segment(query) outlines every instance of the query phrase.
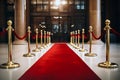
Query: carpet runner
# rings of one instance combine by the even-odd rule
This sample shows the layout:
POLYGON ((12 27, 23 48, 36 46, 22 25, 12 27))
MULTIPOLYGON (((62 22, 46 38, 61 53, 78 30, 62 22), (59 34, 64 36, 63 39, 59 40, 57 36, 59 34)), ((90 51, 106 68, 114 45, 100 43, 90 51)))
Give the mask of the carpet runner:
POLYGON ((54 44, 52 48, 45 53, 35 64, 22 75, 19 79, 20 80, 101 80, 81 59, 65 44, 61 44, 57 43, 58 44, 54 44))

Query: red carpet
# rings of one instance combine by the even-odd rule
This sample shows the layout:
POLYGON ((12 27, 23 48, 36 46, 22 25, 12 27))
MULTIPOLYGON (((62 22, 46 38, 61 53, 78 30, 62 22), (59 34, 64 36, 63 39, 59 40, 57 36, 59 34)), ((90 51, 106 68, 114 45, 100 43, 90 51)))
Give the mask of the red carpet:
POLYGON ((69 47, 65 44, 56 44, 48 51, 47 52, 43 57, 41 57, 27 72, 18 80, 102 80, 85 64, 69 47))

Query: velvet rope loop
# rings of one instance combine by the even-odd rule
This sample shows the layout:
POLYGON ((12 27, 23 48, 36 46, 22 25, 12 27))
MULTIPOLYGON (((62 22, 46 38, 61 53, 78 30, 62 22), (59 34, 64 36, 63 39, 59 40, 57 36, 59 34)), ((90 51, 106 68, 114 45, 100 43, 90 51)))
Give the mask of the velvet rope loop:
POLYGON ((75 37, 75 34, 72 34, 73 37, 75 37))
POLYGON ((116 31, 116 30, 112 28, 111 31, 113 33, 118 36, 120 36, 120 33, 116 31))
POLYGON ((25 39, 28 35, 28 33, 26 33, 23 37, 19 37, 15 31, 13 31, 14 35, 19 39, 21 40, 25 39))
POLYGON ((104 30, 101 35, 98 37, 95 36, 94 32, 91 32, 94 39, 98 40, 102 38, 104 36, 105 32, 104 30))
POLYGON ((38 38, 44 38, 43 34, 38 34, 38 38))
POLYGON ((84 39, 88 39, 88 34, 84 34, 84 39))
POLYGON ((41 35, 38 35, 38 38, 41 38, 41 35))
POLYGON ((44 35, 44 38, 47 38, 47 35, 44 35))
POLYGON ((1 33, 0 31, 0 36, 4 36, 5 35, 7 31, 4 29, 1 33))
POLYGON ((49 37, 48 33, 46 36, 49 37))
POLYGON ((88 34, 89 36, 89 33, 85 34, 84 35, 84 39, 88 39, 89 38, 88 34))
POLYGON ((31 34, 32 39, 36 39, 36 34, 31 34))
POLYGON ((81 38, 80 34, 77 34, 77 36, 81 38))

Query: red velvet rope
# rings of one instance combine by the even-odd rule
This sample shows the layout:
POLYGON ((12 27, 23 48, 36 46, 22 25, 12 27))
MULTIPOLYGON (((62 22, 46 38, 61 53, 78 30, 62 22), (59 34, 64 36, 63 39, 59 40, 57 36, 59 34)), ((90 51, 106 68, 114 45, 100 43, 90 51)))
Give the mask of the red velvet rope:
POLYGON ((7 31, 4 29, 1 33, 0 31, 0 36, 1 36, 5 35, 7 31))
POLYGON ((84 39, 88 39, 88 37, 85 33, 84 35, 84 39))
POLYGON ((19 37, 16 33, 17 32, 13 31, 15 36, 19 39, 22 40, 28 36, 28 33, 26 33, 23 37, 19 37))
MULTIPOLYGON (((32 39, 36 39, 36 34, 32 34, 31 37, 32 39)), ((51 35, 46 35, 44 36, 43 34, 42 38, 47 38, 51 35)), ((41 35, 38 35, 38 38, 41 38, 41 35)))
POLYGON ((76 35, 74 34, 70 35, 73 37, 76 35))
POLYGON ((47 33, 47 37, 50 37, 49 33, 48 35, 47 33))
POLYGON ((77 34, 77 36, 81 38, 80 34, 77 34))
MULTIPOLYGON (((51 35, 42 35, 42 38, 46 38, 51 35)), ((41 38, 41 35, 39 35, 38 38, 41 38)), ((34 37, 36 38, 35 35, 34 37)))
POLYGON ((115 30, 116 29, 111 29, 111 32, 119 36, 120 36, 120 33, 115 30))
POLYGON ((31 37, 32 39, 36 39, 36 34, 32 34, 31 37))
MULTIPOLYGON (((36 34, 34 34, 30 37, 32 37, 32 39, 36 39, 36 34)), ((42 38, 45 38, 49 36, 50 35, 43 36, 42 34, 42 38)), ((41 35, 38 35, 38 38, 41 38, 41 35)))
POLYGON ((41 38, 41 35, 38 35, 38 38, 41 38))
POLYGON ((75 37, 78 37, 78 34, 75 34, 75 37))
POLYGON ((73 34, 70 36, 73 37, 75 35, 73 34))
POLYGON ((45 36, 44 34, 44 38, 47 38, 46 34, 45 36))
POLYGON ((94 32, 92 32, 92 37, 93 35, 94 39, 98 40, 102 38, 104 36, 105 32, 106 31, 102 32, 102 34, 98 37, 95 36, 94 32))
POLYGON ((0 36, 3 36, 5 33, 6 32, 0 32, 0 36))

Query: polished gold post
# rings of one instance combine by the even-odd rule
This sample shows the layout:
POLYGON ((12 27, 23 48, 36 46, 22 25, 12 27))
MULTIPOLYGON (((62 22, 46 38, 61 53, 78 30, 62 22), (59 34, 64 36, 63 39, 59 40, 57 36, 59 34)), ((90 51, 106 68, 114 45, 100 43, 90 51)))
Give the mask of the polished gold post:
POLYGON ((84 33, 85 33, 83 28, 82 31, 82 50, 84 53, 84 33))
POLYGON ((39 52, 41 50, 39 49, 38 48, 38 28, 36 28, 36 48, 32 51, 35 52, 39 52))
POLYGON ((111 27, 109 26, 110 24, 110 20, 107 20, 105 21, 106 25, 104 29, 106 30, 106 61, 98 64, 99 67, 108 68, 118 68, 118 64, 110 62, 110 52, 109 54, 110 46, 110 31, 111 27))
POLYGON ((48 31, 45 33, 47 33, 46 37, 47 35, 47 41, 46 42, 48 45, 49 39, 48 31))
POLYGON ((49 32, 49 44, 51 44, 51 32, 49 32))
POLYGON ((77 29, 75 32, 75 46, 73 46, 77 49, 79 49, 77 45, 78 45, 77 42, 77 29))
POLYGON ((80 30, 78 30, 78 36, 77 34, 78 38, 78 48, 80 48, 80 30))
POLYGON ((82 29, 82 48, 78 51, 83 52, 87 51, 84 49, 84 32, 85 34, 84 29, 82 29))
POLYGON ((50 38, 49 31, 47 33, 47 44, 49 45, 50 44, 49 41, 50 38))
POLYGON ((41 29, 41 46, 43 46, 43 31, 41 29))
POLYGON ((92 31, 92 26, 89 27, 90 38, 90 42, 89 53, 86 53, 85 56, 93 57, 98 55, 94 53, 92 53, 92 35, 93 29, 92 31))
POLYGON ((75 32, 75 44, 77 47, 77 29, 75 32))
POLYGON ((16 68, 20 67, 20 64, 18 63, 14 63, 12 60, 12 31, 14 30, 11 25, 12 25, 12 21, 10 20, 9 19, 7 23, 8 25, 8 26, 6 30, 8 31, 8 62, 0 65, 0 68, 11 69, 12 68, 16 68))
POLYGON ((75 44, 75 32, 73 30, 73 47, 75 44))
POLYGON ((73 30, 71 33, 71 44, 73 47, 73 38, 74 40, 73 35, 73 30))
POLYGON ((31 31, 29 30, 31 29, 29 25, 28 28, 28 53, 27 53, 22 56, 27 57, 32 57, 36 55, 34 53, 33 55, 30 51, 30 35, 31 31))
POLYGON ((46 35, 46 31, 44 29, 44 47, 46 47, 46 38, 47 40, 46 35))
POLYGON ((40 38, 41 36, 40 43, 40 49, 43 49, 44 48, 43 43, 43 30, 41 30, 40 33, 40 38))
POLYGON ((72 44, 72 32, 70 32, 70 44, 72 44))

